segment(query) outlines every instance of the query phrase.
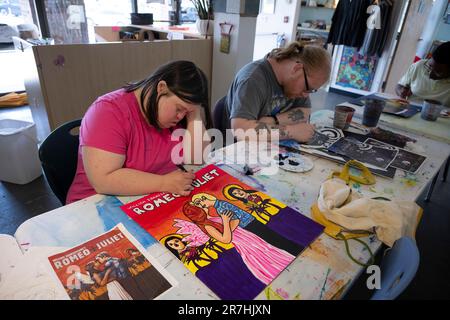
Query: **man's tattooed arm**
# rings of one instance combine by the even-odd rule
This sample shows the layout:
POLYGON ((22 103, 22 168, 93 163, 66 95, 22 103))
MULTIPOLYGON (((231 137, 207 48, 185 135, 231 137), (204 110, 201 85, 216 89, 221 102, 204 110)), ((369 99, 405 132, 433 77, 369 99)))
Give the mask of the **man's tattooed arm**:
POLYGON ((294 122, 298 122, 304 119, 304 112, 299 108, 297 108, 287 112, 288 118, 294 122))
POLYGON ((291 137, 289 133, 289 131, 286 125, 270 125, 266 123, 261 122, 257 122, 257 126, 255 128, 257 134, 262 134, 264 129, 270 136, 270 131, 273 130, 279 130, 279 139, 290 139, 291 137))
POLYGON ((310 114, 310 109, 308 108, 304 108, 298 107, 277 115, 278 121, 279 119, 280 124, 291 125, 291 124, 306 123, 310 114))

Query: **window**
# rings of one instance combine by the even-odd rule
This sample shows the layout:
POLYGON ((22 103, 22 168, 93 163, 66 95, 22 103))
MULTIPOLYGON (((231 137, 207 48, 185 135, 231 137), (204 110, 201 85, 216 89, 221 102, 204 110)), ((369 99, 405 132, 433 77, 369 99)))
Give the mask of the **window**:
POLYGON ((84 0, 86 16, 88 26, 89 42, 94 43, 95 41, 94 25, 109 26, 122 26, 131 24, 131 20, 130 13, 132 13, 132 0, 84 0))
MULTIPOLYGON (((167 22, 172 19, 173 21, 173 14, 169 13, 176 10, 176 5, 175 0, 138 0, 138 13, 152 13, 155 22, 167 22)), ((197 18, 197 13, 194 6, 190 0, 179 0, 181 5, 180 22, 183 23, 194 23, 197 18)))
POLYGON ((169 21, 169 11, 173 11, 172 10, 171 0, 138 0, 138 13, 152 13, 154 22, 163 21, 169 21))
POLYGON ((85 5, 86 15, 88 22, 94 25, 113 26, 126 25, 131 23, 130 13, 132 12, 132 0, 84 0, 85 5))
POLYGON ((15 26, 19 24, 25 24, 23 23, 34 24, 33 19, 30 7, 27 2, 22 3, 18 0, 0 0, 0 24, 4 24, 12 26, 15 26))

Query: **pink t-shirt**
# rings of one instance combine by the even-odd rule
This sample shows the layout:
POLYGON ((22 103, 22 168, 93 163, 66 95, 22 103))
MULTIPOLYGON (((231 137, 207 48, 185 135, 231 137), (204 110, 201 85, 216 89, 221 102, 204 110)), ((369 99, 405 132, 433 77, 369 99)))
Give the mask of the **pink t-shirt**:
POLYGON ((162 175, 177 169, 171 158, 172 149, 180 142, 171 140, 171 131, 167 129, 158 130, 154 127, 148 124, 140 110, 138 102, 133 92, 128 93, 122 88, 98 98, 90 107, 83 118, 80 129, 80 143, 77 168, 74 180, 68 192, 66 204, 97 194, 89 182, 86 175, 82 159, 81 146, 93 147, 117 154, 125 155, 126 159, 123 167, 162 175))

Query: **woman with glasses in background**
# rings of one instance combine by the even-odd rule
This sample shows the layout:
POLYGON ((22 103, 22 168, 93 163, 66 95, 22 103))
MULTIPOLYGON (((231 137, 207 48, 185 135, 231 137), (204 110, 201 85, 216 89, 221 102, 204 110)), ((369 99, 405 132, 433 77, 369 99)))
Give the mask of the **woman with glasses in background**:
POLYGON ((435 49, 430 59, 423 59, 411 65, 405 74, 400 80, 396 87, 396 94, 402 98, 417 98, 421 99, 434 100, 447 107, 450 107, 450 41, 442 44, 435 49))
MULTIPOLYGON (((293 42, 285 48, 278 48, 273 50, 262 59, 249 63, 240 70, 232 83, 224 102, 225 106, 224 110, 222 127, 242 130, 254 129, 259 133, 263 130, 269 130, 279 129, 279 139, 294 139, 300 142, 306 142, 314 135, 314 126, 308 123, 311 111, 311 103, 308 95, 315 92, 328 81, 331 67, 331 58, 327 51, 321 47, 310 45, 306 46, 299 42, 293 42)), ((240 140, 239 135, 235 137, 240 140)))

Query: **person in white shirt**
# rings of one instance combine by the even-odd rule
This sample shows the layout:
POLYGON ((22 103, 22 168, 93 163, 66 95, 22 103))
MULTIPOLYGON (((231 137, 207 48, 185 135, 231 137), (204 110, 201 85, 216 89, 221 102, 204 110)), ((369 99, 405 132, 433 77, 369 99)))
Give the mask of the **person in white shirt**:
POLYGON ((396 87, 396 94, 402 98, 407 98, 411 96, 411 98, 433 100, 438 102, 446 107, 450 107, 450 41, 442 44, 434 50, 431 59, 424 59, 412 64, 400 80, 396 87))

